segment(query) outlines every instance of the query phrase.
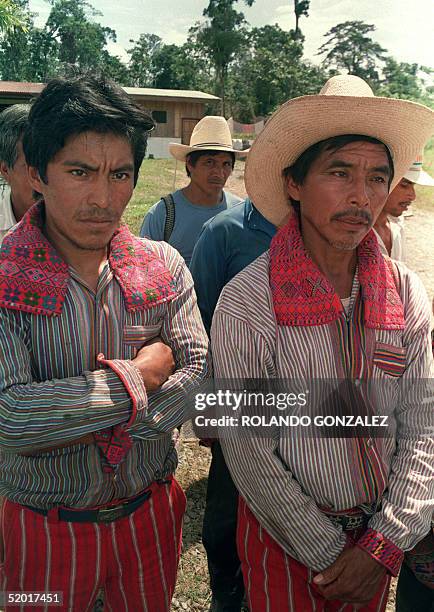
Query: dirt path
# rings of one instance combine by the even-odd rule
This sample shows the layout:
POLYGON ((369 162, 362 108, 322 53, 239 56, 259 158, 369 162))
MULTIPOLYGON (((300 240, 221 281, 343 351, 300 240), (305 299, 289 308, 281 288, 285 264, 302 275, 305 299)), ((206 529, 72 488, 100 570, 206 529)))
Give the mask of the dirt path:
POLYGON ((411 269, 418 273, 424 284, 430 299, 434 298, 434 203, 432 211, 416 209, 418 208, 413 206, 413 216, 406 218, 405 222, 406 242, 408 257, 407 265, 411 269))

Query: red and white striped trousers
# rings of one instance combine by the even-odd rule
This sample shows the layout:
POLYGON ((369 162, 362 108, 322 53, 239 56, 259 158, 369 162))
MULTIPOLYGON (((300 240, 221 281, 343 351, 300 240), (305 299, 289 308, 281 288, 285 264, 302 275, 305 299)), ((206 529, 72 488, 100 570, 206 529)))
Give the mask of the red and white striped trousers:
MULTIPOLYGON (((131 515, 109 523, 82 523, 59 521, 40 515, 22 506, 6 500, 3 505, 1 526, 4 545, 4 560, 0 568, 0 583, 3 591, 21 592, 26 591, 63 592, 63 604, 60 608, 52 605, 31 607, 36 612, 47 610, 61 610, 73 612, 84 612, 91 609, 99 590, 104 588, 106 610, 118 612, 168 612, 175 585, 181 544, 182 519, 185 509, 185 494, 175 479, 170 478, 164 483, 153 483, 150 488, 152 493, 149 499, 131 515)), ((20 608, 6 606, 5 610, 16 610, 20 608)))
MULTIPOLYGON (((250 612, 352 612, 354 607, 341 601, 325 599, 312 581, 317 572, 314 572, 287 554, 260 524, 248 508, 244 500, 240 496, 238 509, 237 542, 238 552, 241 562, 245 586, 248 597, 250 612)), ((385 612, 390 581, 390 576, 386 576, 378 592, 369 605, 358 609, 358 612, 385 612)))

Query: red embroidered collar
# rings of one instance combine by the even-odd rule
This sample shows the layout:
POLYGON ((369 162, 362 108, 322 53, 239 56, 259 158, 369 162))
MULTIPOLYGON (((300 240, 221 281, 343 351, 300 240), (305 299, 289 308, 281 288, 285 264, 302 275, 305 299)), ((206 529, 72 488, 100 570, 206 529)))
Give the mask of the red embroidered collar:
MULTIPOLYGON (((0 253, 0 307, 22 311, 40 315, 57 315, 61 313, 68 287, 70 276, 68 265, 57 253, 42 231, 44 204, 40 203, 31 208, 22 220, 4 239, 0 253)), ((171 300, 176 294, 175 284, 172 275, 163 262, 142 239, 137 238, 131 234, 127 226, 123 226, 114 233, 110 245, 109 264, 122 290, 127 310, 131 311, 144 310, 160 303, 171 300)))
MULTIPOLYGON (((299 223, 297 217, 292 217, 288 224, 279 230, 272 240, 270 247, 270 285, 278 324, 284 326, 311 326, 327 324, 337 319, 343 311, 341 300, 328 280, 314 263, 305 249, 299 227, 299 223)), ((374 235, 371 230, 357 248, 359 279, 362 295, 364 320, 366 327, 376 329, 403 329, 405 325, 403 305, 397 290, 392 270, 381 253, 374 235)))

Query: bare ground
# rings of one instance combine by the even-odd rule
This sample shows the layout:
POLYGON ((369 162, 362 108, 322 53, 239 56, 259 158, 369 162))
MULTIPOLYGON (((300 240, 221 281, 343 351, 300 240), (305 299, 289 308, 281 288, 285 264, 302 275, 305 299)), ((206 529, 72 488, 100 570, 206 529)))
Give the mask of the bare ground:
MULTIPOLYGON (((172 610, 185 610, 195 612, 206 612, 209 608, 211 598, 208 585, 208 576, 205 553, 200 537, 206 490, 206 481, 210 460, 210 450, 198 446, 198 442, 192 437, 191 430, 186 429, 180 446, 180 462, 177 475, 187 494, 187 510, 184 523, 183 552, 179 569, 177 587, 172 605, 172 610)), ((419 274, 427 290, 428 296, 432 299, 434 295, 434 209, 419 209, 413 206, 413 216, 406 219, 408 266, 419 274)), ((244 188, 242 166, 237 164, 233 174, 227 183, 227 188, 241 197, 245 197, 246 193, 244 188)), ((395 608, 395 595, 396 581, 393 580, 387 608, 387 612, 393 612, 395 608)))

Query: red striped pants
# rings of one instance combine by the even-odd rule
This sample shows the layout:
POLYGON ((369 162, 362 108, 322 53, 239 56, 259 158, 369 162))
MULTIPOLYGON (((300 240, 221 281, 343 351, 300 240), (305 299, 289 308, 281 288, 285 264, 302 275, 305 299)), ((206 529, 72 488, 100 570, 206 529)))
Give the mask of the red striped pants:
MULTIPOLYGON (((320 592, 312 581, 317 572, 314 572, 288 555, 263 528, 248 508, 244 500, 240 497, 238 510, 237 543, 248 600, 250 612, 352 612, 354 607, 341 601, 324 599, 320 592)), ((386 576, 378 592, 369 605, 359 609, 359 612, 384 612, 386 608, 390 577, 386 576)))
MULTIPOLYGON (((52 520, 22 506, 6 500, 3 505, 1 526, 4 543, 4 560, 0 567, 0 583, 3 591, 21 592, 26 591, 63 592, 63 607, 37 606, 31 608, 36 612, 44 610, 61 610, 75 612, 91 610, 99 589, 104 588, 106 609, 117 612, 124 611, 168 612, 176 581, 176 575, 180 552, 182 519, 185 509, 185 495, 175 479, 169 479, 166 484, 153 483, 150 488, 153 494, 131 515, 109 523, 77 523, 52 520)), ((6 606, 6 610, 15 610, 20 608, 6 606)))

